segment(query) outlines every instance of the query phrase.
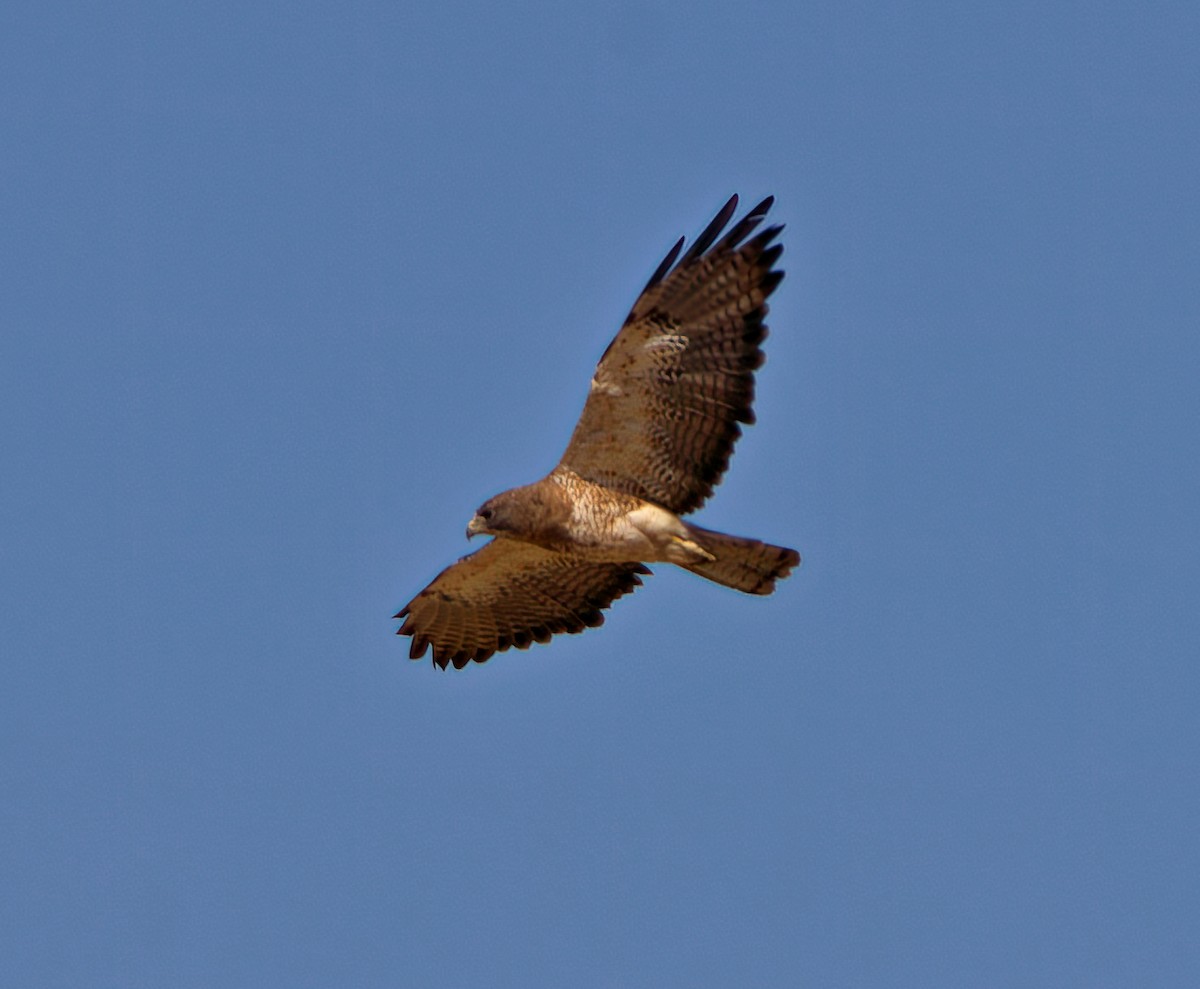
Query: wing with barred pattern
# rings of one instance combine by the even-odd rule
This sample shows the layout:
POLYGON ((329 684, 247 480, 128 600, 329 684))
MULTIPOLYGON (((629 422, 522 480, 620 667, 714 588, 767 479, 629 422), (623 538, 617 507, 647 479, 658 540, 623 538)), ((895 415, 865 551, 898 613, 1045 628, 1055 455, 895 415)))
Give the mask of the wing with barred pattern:
POLYGON ((774 201, 769 196, 721 237, 738 204, 734 195, 676 265, 683 241, 679 241, 659 266, 597 366, 586 405, 559 466, 606 487, 652 501, 680 515, 696 510, 710 495, 726 469, 742 423, 753 423, 754 373, 764 360, 760 346, 766 335, 767 299, 784 275, 774 268, 783 246, 772 243, 783 227, 770 227, 751 237, 774 201))
POLYGON ((603 610, 619 597, 634 590, 651 570, 639 563, 597 563, 578 560, 570 554, 552 552, 515 539, 498 538, 447 568, 394 617, 405 619, 398 633, 412 636, 410 658, 420 659, 432 645, 434 663, 444 669, 450 664, 459 669, 472 661, 483 663, 495 653, 513 647, 525 649, 533 642, 546 642, 556 633, 577 633, 604 623, 603 610))

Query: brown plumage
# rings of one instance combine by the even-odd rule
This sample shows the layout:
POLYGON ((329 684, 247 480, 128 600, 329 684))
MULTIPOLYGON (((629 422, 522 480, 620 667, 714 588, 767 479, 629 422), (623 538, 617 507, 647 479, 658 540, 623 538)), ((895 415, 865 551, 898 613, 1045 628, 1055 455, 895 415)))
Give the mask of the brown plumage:
POLYGON ((399 612, 399 634, 412 636, 410 656, 417 660, 432 646, 434 663, 441 667, 484 661, 496 652, 602 624, 604 607, 640 584, 648 562, 672 562, 708 579, 748 593, 766 594, 800 562, 797 551, 697 527, 679 518, 703 505, 725 472, 742 423, 753 423, 754 372, 763 362, 767 300, 784 275, 774 268, 783 248, 773 242, 783 227, 768 227, 752 237, 774 200, 768 197, 722 236, 738 205, 734 195, 681 259, 682 238, 658 267, 596 368, 586 405, 559 465, 543 480, 495 496, 478 509, 466 532, 494 536, 493 541, 449 567, 399 612))

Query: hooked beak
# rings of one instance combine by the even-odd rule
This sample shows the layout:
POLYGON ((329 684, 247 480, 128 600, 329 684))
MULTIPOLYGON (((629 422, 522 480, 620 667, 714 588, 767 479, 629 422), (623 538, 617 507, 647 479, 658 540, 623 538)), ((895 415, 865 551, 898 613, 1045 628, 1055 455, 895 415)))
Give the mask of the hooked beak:
POLYGON ((477 535, 487 533, 487 524, 485 520, 477 514, 470 521, 466 529, 466 536, 468 540, 477 535))

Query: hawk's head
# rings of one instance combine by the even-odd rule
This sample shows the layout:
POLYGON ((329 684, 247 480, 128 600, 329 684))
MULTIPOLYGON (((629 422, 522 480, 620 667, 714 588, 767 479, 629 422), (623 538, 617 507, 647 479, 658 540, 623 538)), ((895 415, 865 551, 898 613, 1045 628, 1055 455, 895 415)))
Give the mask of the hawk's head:
POLYGON ((505 492, 490 499, 477 509, 466 530, 467 539, 477 535, 493 535, 514 531, 516 519, 510 492, 505 492))
POLYGON ((467 528, 467 538, 480 534, 513 537, 537 544, 546 545, 562 540, 562 526, 570 518, 571 499, 564 497, 561 486, 546 478, 536 483, 508 490, 491 498, 478 508, 467 528))

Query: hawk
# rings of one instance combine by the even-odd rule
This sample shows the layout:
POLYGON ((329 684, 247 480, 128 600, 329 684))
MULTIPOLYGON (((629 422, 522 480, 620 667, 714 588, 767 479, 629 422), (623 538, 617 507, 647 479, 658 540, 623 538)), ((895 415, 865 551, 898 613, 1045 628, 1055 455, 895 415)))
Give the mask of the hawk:
POLYGON ((769 196, 721 236, 738 208, 735 194, 683 255, 681 237, 655 271, 596 368, 582 414, 559 464, 542 480, 498 494, 479 507, 467 527, 467 537, 490 534, 492 541, 444 570, 394 617, 404 620, 397 634, 411 636, 410 658, 419 659, 432 647, 434 664, 442 668, 484 662, 497 652, 548 641, 555 633, 576 633, 603 623, 602 609, 641 584, 649 562, 670 562, 712 581, 751 594, 765 595, 801 561, 795 550, 705 529, 681 519, 704 504, 725 471, 742 424, 753 424, 754 371, 762 365, 767 299, 784 277, 775 267, 783 248, 775 242, 783 226, 758 229, 774 200, 769 196))

